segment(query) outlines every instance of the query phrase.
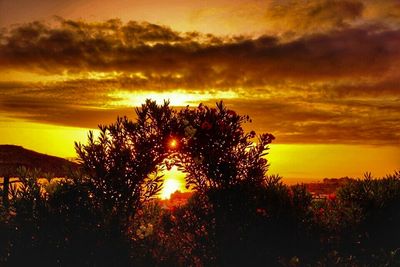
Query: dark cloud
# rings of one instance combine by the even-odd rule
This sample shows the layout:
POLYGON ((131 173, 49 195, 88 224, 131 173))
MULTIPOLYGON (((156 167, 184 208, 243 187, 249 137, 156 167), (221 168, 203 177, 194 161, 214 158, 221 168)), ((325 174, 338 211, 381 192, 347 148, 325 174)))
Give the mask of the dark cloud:
POLYGON ((323 93, 328 97, 333 98, 339 98, 341 99, 351 97, 400 97, 400 77, 391 77, 383 80, 374 81, 356 81, 348 82, 344 84, 336 85, 326 85, 326 87, 322 89, 323 93))
POLYGON ((230 105, 243 113, 251 114, 254 122, 254 124, 246 126, 249 129, 256 128, 263 132, 272 132, 277 138, 277 143, 318 143, 343 144, 386 145, 400 144, 400 126, 398 122, 400 117, 400 101, 387 102, 379 104, 375 103, 355 101, 341 101, 330 103, 318 103, 313 99, 306 101, 289 102, 284 99, 271 99, 269 100, 228 100, 230 105))
POLYGON ((256 39, 230 38, 226 39, 192 33, 177 33, 168 28, 151 24, 131 22, 124 24, 118 21, 109 21, 99 24, 68 21, 63 21, 55 28, 37 22, 17 27, 2 35, 0 42, 0 61, 2 69, 22 69, 47 73, 62 73, 66 71, 73 73, 96 71, 142 72, 146 74, 168 75, 179 74, 189 81, 197 81, 218 80, 228 85, 240 83, 249 84, 264 83, 265 80, 282 79, 323 79, 335 77, 373 76, 378 72, 385 72, 399 62, 400 30, 377 30, 373 28, 354 28, 303 37, 284 44, 274 37, 264 36, 256 39))
POLYGON ((96 108, 74 105, 61 100, 47 98, 29 97, 14 97, 12 96, 0 98, 0 107, 1 111, 11 114, 15 118, 19 118, 34 122, 46 123, 56 125, 90 128, 96 128, 100 124, 108 124, 114 122, 118 116, 123 116, 127 114, 134 114, 133 108, 96 108))
MULTIPOLYGON (((305 35, 289 41, 270 36, 262 36, 257 38, 233 37, 220 37, 195 33, 179 33, 167 27, 148 23, 129 22, 125 23, 115 19, 99 23, 89 23, 82 21, 60 20, 56 27, 37 22, 15 27, 0 34, 0 72, 17 69, 57 78, 50 82, 16 82, 3 80, 0 84, 0 113, 32 121, 61 125, 93 128, 98 124, 113 122, 118 115, 134 116, 133 109, 118 104, 122 96, 113 93, 124 91, 128 93, 165 92, 181 89, 188 93, 201 93, 218 96, 220 92, 233 91, 236 97, 226 101, 230 107, 254 118, 254 124, 248 127, 274 133, 279 143, 346 143, 369 144, 399 144, 400 84, 397 67, 400 62, 400 31, 389 27, 371 26, 347 27, 346 21, 357 18, 363 7, 357 8, 357 2, 339 1, 336 8, 347 10, 335 23, 342 26, 328 32, 305 35)), ((319 8, 308 9, 309 15, 319 19, 331 16, 325 10, 330 4, 325 1, 318 1, 319 8)))

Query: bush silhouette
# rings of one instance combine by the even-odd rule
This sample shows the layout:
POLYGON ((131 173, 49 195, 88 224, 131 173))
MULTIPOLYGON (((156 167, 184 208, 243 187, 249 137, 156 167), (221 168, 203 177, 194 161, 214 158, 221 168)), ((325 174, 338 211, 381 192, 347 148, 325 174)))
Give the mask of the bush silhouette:
POLYGON ((58 182, 50 181, 44 185, 39 184, 38 172, 21 168, 20 186, 11 188, 9 208, 1 207, 0 228, 0 266, 40 265, 47 266, 333 266, 396 266, 400 264, 400 235, 398 229, 400 222, 400 177, 398 172, 381 179, 374 179, 369 175, 365 179, 351 181, 326 199, 316 201, 303 185, 289 186, 283 184, 279 176, 267 175, 268 163, 265 156, 274 137, 270 134, 245 133, 242 126, 251 119, 226 108, 220 101, 214 109, 203 105, 194 108, 172 109, 167 102, 161 105, 149 100, 136 110, 137 119, 132 121, 125 117, 108 126, 100 126, 100 136, 89 133, 87 144, 76 144, 76 149, 83 169, 58 182), (186 205, 167 209, 163 208, 155 197, 162 187, 162 170, 176 164, 186 175, 186 186, 195 191, 186 205))
POLYGON ((250 121, 249 116, 240 116, 233 111, 227 109, 221 101, 215 108, 211 108, 201 105, 196 109, 191 109, 187 108, 178 113, 180 123, 184 126, 183 133, 183 145, 177 156, 176 164, 186 173, 186 178, 187 186, 191 186, 198 191, 205 191, 210 188, 226 188, 242 181, 251 181, 255 183, 260 183, 264 179, 268 165, 265 158, 267 146, 275 138, 270 134, 263 134, 258 137, 258 142, 254 147, 252 140, 257 134, 253 131, 245 133, 243 129, 243 123, 250 121))

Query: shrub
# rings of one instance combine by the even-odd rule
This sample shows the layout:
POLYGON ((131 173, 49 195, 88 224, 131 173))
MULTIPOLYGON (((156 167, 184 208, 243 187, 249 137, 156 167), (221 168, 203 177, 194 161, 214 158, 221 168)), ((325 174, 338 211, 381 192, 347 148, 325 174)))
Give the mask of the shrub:
POLYGON ((346 186, 339 190, 338 196, 344 208, 355 206, 356 209, 360 209, 362 213, 361 220, 357 223, 359 230, 355 241, 359 243, 363 248, 369 251, 383 249, 388 250, 400 247, 400 232, 398 228, 400 224, 400 176, 398 171, 392 175, 379 179, 375 179, 369 174, 366 175, 364 180, 358 180, 351 182, 346 186))
POLYGON ((338 190, 335 198, 328 199, 320 203, 316 207, 316 221, 320 226, 320 233, 323 243, 324 264, 329 264, 329 262, 335 262, 338 264, 348 265, 389 266, 398 264, 400 259, 398 253, 400 246, 400 231, 397 229, 400 224, 400 176, 398 171, 393 174, 380 179, 374 179, 368 172, 363 179, 353 180, 338 190))

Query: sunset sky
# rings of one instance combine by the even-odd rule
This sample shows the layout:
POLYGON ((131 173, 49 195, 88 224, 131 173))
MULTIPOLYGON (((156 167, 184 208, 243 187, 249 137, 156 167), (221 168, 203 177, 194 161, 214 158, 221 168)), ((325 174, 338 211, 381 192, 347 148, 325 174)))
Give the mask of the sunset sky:
POLYGON ((245 125, 246 129, 272 133, 276 138, 269 154, 270 173, 280 173, 288 182, 298 179, 320 179, 325 177, 362 176, 367 170, 379 177, 400 168, 400 0, 279 1, 223 0, 204 1, 124 0, 105 1, 97 0, 0 0, 0 144, 15 144, 44 153, 64 157, 76 157, 73 141, 85 142, 88 130, 114 121, 119 114, 134 118, 133 107, 142 104, 147 97, 157 100, 170 99, 173 106, 197 105, 202 102, 210 106, 223 99, 229 108, 252 117, 253 123, 245 125))

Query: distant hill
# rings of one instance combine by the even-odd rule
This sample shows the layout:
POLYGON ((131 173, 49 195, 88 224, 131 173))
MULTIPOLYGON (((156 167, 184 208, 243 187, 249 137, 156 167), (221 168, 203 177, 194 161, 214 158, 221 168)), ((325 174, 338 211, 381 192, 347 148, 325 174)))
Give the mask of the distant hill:
POLYGON ((23 166, 29 169, 40 169, 41 174, 47 173, 51 173, 56 177, 65 177, 71 169, 76 169, 80 166, 76 163, 72 162, 65 159, 40 153, 30 150, 26 149, 21 146, 9 145, 0 145, 0 177, 7 176, 16 176, 16 172, 17 168, 23 166))

